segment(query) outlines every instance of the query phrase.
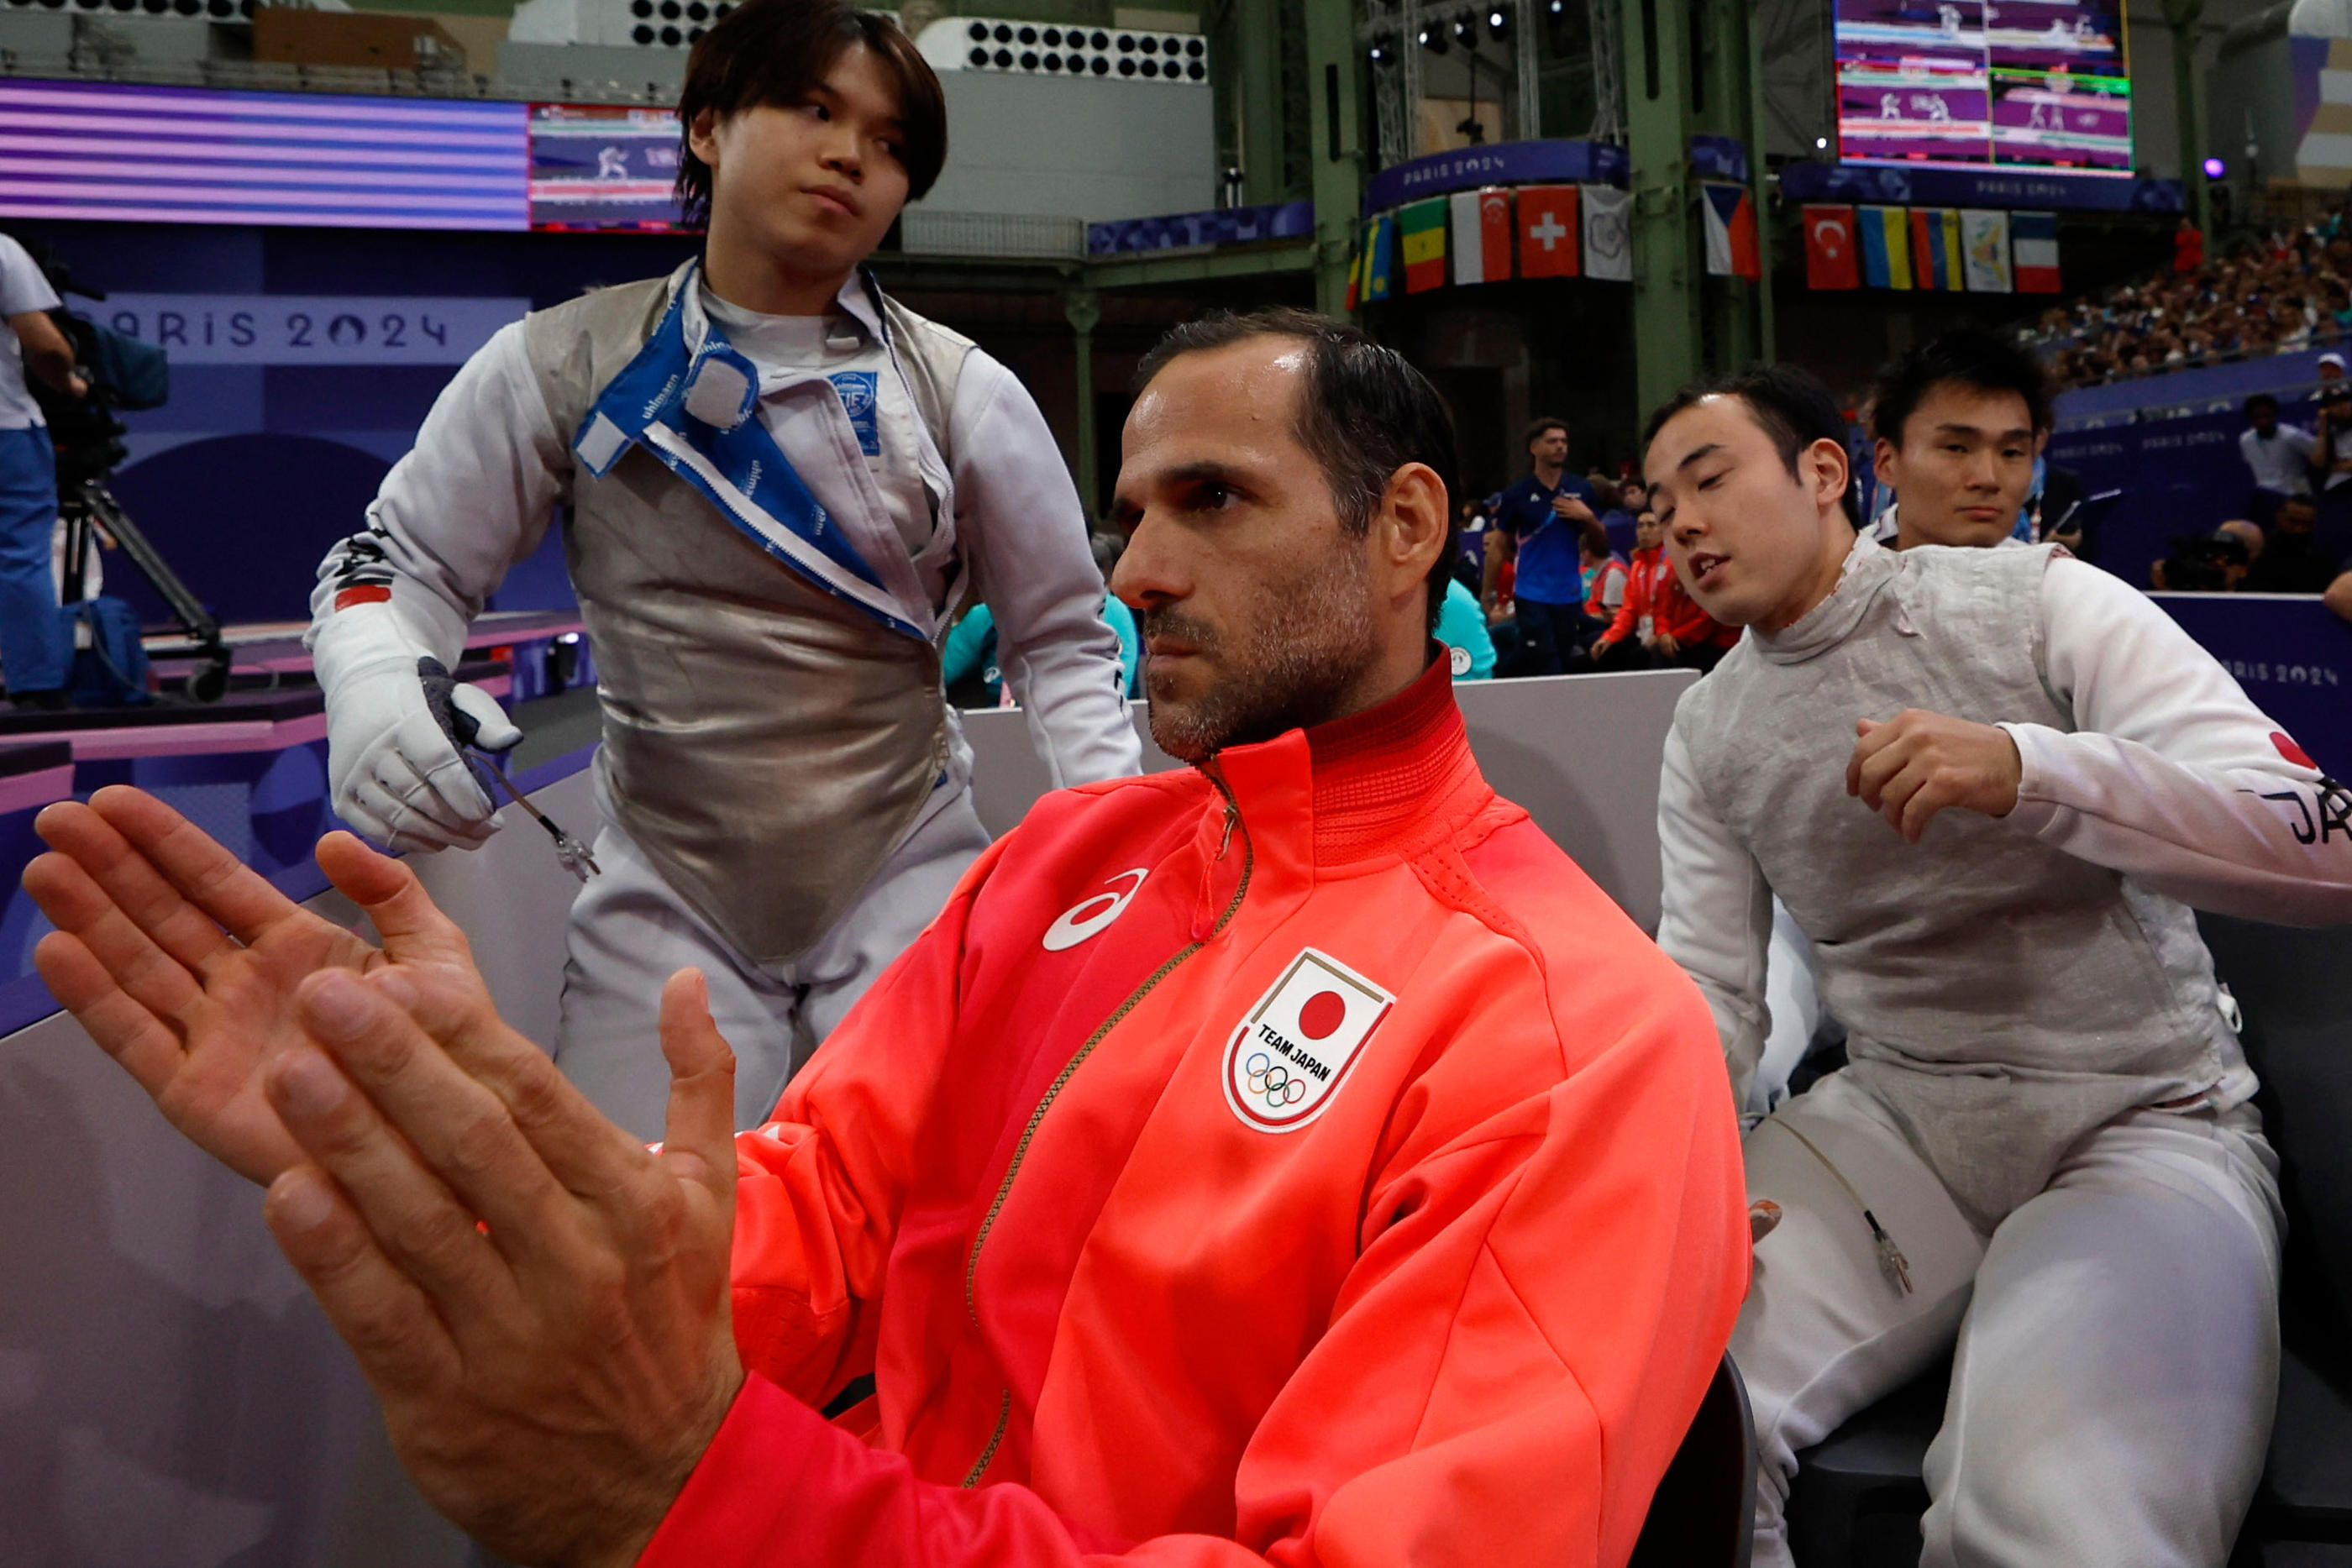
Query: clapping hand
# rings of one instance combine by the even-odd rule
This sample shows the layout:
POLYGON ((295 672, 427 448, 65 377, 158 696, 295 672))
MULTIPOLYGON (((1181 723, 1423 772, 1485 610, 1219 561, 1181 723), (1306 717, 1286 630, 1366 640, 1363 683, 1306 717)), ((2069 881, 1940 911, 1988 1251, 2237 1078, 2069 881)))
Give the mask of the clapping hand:
POLYGON ((701 975, 675 974, 662 994, 661 1046, 674 1073, 666 1145, 652 1153, 596 1112, 538 1047, 499 1019, 463 937, 403 866, 339 831, 320 841, 320 862, 336 886, 368 912, 385 941, 383 950, 294 904, 152 796, 120 787, 44 811, 36 827, 53 849, 26 869, 26 884, 58 928, 36 951, 51 990, 190 1139, 269 1189, 263 1212, 282 1249, 316 1295, 381 1399, 395 1450, 428 1500, 473 1537, 511 1558, 572 1568, 621 1568, 641 1553, 723 1420, 744 1377, 731 1332, 729 1279, 734 1206, 733 1057, 711 1021, 701 975))
POLYGON ((35 964, 53 994, 150 1095, 177 1131, 238 1173, 265 1185, 302 1157, 261 1090, 264 1066, 300 1040, 293 991, 305 976, 330 967, 367 974, 394 964, 434 970, 488 1001, 464 936, 433 906, 409 869, 341 831, 320 841, 318 861, 333 884, 368 914, 385 942, 383 948, 297 904, 156 798, 121 785, 99 790, 88 805, 64 801, 41 812, 35 829, 51 850, 27 865, 23 884, 58 929, 37 945, 35 964))

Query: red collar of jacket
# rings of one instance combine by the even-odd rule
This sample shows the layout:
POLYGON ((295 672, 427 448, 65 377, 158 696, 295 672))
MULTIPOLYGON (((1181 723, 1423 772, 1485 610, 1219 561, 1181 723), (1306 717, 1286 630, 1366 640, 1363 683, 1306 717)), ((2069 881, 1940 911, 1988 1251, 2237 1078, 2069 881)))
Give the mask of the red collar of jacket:
POLYGON ((1223 750, 1202 769, 1222 782, 1247 831, 1260 876, 1301 875, 1379 859, 1412 855, 1452 835, 1496 800, 1478 771, 1452 690, 1448 660, 1438 658, 1407 688, 1365 712, 1258 743, 1223 750))

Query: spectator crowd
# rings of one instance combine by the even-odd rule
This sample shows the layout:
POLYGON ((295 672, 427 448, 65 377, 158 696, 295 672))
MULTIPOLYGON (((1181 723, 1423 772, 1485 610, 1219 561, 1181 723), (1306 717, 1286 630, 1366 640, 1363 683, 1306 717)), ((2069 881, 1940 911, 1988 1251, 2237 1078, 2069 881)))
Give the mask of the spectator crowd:
MULTIPOLYGON (((2025 341, 2045 359, 2054 388, 2087 385, 2163 370, 2323 346, 2352 338, 2352 204, 2315 223, 2274 230, 2208 262, 2201 243, 2177 245, 2174 267, 2161 274, 2087 294, 2068 305, 2051 307, 2025 334, 2025 341)), ((2196 235, 2184 220, 2183 237, 2196 235)))

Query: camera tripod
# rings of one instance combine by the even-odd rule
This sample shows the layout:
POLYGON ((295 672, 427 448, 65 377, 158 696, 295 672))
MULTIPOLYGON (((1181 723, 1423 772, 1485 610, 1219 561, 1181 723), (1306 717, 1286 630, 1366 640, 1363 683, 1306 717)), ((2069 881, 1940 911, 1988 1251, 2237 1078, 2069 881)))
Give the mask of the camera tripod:
POLYGON ((63 580, 63 600, 68 604, 79 602, 84 593, 84 568, 93 538, 114 544, 164 600, 181 626, 184 645, 149 650, 167 655, 195 655, 205 661, 182 683, 185 695, 198 703, 216 702, 228 687, 232 653, 221 636, 218 622, 192 592, 124 510, 100 475, 82 475, 68 481, 60 474, 60 516, 66 527, 63 580))

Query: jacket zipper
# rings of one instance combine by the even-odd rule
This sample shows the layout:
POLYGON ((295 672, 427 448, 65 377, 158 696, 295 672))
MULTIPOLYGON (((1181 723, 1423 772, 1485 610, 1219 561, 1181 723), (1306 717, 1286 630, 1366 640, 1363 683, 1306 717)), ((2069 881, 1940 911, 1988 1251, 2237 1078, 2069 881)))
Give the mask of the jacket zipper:
MULTIPOLYGON (((977 1231, 968 1258, 965 1295, 968 1313, 975 1329, 980 1326, 976 1302, 976 1274, 982 1250, 1005 1203, 1038 1126, 1061 1091, 1103 1038, 1127 1016, 1171 972, 1224 930, 1242 904, 1254 871, 1254 850, 1246 827, 1243 826, 1244 859, 1234 894, 1216 921, 1208 938, 1188 942, 1143 981, 1085 1041, 1053 1081, 1031 1113, 994 1197, 977 1231)), ((974 1487, 997 1453, 1009 1425, 1011 1395, 1009 1387, 1003 1394, 995 1428, 961 1484, 965 1488, 974 1487)), ((1203 770, 1226 800, 1223 826, 1217 859, 1223 860, 1241 819, 1237 806, 1221 778, 1203 770)))

